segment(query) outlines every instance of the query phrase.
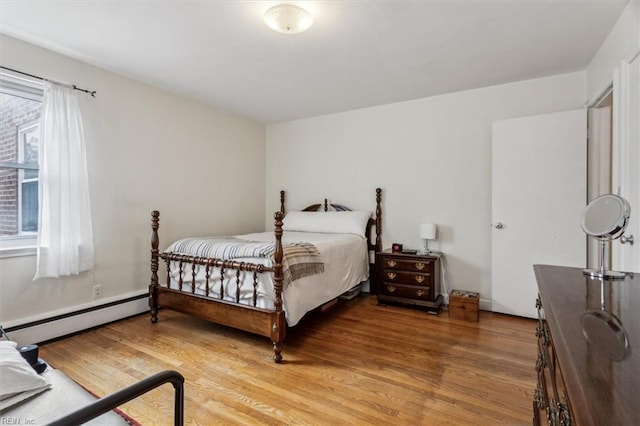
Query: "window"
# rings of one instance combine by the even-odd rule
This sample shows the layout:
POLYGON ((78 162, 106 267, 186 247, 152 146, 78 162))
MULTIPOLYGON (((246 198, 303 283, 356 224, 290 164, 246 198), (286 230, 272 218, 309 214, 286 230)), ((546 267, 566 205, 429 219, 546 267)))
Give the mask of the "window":
POLYGON ((26 125, 20 126, 18 130, 18 140, 19 160, 22 167, 18 172, 18 199, 18 227, 19 233, 37 232, 38 228, 38 164, 39 130, 40 130, 39 121, 26 125))
POLYGON ((42 106, 42 85, 36 82, 1 72, 0 77, 0 249, 34 246, 38 228, 38 156, 40 132, 40 118, 42 106))

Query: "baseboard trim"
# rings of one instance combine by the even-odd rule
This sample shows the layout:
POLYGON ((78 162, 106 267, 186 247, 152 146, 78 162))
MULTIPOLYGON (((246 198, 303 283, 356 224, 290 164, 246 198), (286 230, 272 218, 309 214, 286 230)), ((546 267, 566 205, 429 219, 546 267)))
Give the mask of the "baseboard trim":
POLYGON ((492 301, 489 299, 482 299, 482 297, 479 301, 479 309, 481 310, 488 311, 492 311, 492 301))
POLYGON ((149 294, 145 293, 127 297, 102 304, 88 307, 56 315, 6 327, 5 330, 12 340, 16 341, 20 345, 45 342, 76 333, 125 318, 143 313, 149 310, 147 299, 149 294))

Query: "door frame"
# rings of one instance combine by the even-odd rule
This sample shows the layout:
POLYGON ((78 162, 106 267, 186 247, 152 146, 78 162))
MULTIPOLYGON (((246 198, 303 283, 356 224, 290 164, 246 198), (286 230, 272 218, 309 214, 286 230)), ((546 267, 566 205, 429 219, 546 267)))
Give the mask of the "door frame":
POLYGON ((633 235, 636 240, 633 246, 629 244, 623 245, 619 239, 611 243, 612 261, 612 269, 625 271, 640 272, 640 212, 640 122, 632 119, 640 114, 640 46, 633 54, 620 62, 620 66, 614 69, 613 78, 614 101, 612 159, 612 184, 613 192, 627 199, 631 205, 631 216, 625 237, 633 235), (627 81, 632 71, 631 67, 637 67, 637 82, 627 81), (630 92, 635 88, 636 93, 630 92))

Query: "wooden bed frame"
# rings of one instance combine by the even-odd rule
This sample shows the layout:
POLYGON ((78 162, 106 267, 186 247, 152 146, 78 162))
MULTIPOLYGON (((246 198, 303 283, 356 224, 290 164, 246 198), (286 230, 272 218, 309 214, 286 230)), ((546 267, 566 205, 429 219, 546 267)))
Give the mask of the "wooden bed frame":
MULTIPOLYGON (((282 362, 282 344, 286 335, 286 324, 285 315, 282 305, 283 279, 283 263, 282 228, 285 211, 285 191, 280 191, 280 210, 274 214, 275 233, 276 246, 273 266, 269 267, 264 265, 211 258, 197 257, 159 251, 159 212, 155 209, 151 214, 151 276, 149 288, 149 304, 152 324, 158 322, 158 311, 160 307, 178 311, 210 321, 271 338, 274 352, 273 360, 277 363, 282 362), (208 281, 211 267, 221 268, 221 275, 226 270, 236 270, 236 302, 195 294, 196 265, 204 265, 207 282, 206 294, 209 294, 208 281), (256 307, 256 293, 258 274, 266 272, 274 274, 274 309, 267 309, 256 307), (170 288, 169 261, 179 261, 181 271, 189 267, 183 269, 183 264, 191 264, 191 293, 170 288), (253 306, 239 301, 240 271, 248 271, 253 273, 254 291, 253 306), (166 286, 160 285, 158 277, 159 259, 163 259, 167 268, 167 279, 166 286)), ((368 251, 378 251, 382 250, 381 237, 382 228, 381 219, 381 189, 377 187, 375 218, 369 218, 366 231, 368 251), (372 230, 375 226, 375 240, 372 242, 372 230)), ((327 211, 331 208, 337 211, 349 211, 347 207, 337 204, 331 204, 325 199, 323 204, 313 204, 302 211, 327 211)), ((375 268, 370 264, 370 281, 374 274, 375 268)), ((182 290, 183 281, 181 272, 179 282, 179 286, 182 290)), ((222 290, 220 297, 224 297, 222 290)))

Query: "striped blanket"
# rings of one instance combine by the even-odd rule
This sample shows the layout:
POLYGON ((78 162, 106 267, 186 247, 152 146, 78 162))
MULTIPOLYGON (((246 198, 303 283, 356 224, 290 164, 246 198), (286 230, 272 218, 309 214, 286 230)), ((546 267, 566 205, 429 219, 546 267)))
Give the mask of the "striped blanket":
MULTIPOLYGON (((272 260, 275 253, 275 242, 263 242, 249 241, 231 237, 209 237, 207 238, 188 238, 179 240, 170 245, 165 252, 191 256, 230 260, 245 258, 267 258, 272 260)), ((324 272, 324 265, 320 254, 313 244, 300 242, 283 245, 283 267, 284 283, 287 284, 298 279, 324 272)))

